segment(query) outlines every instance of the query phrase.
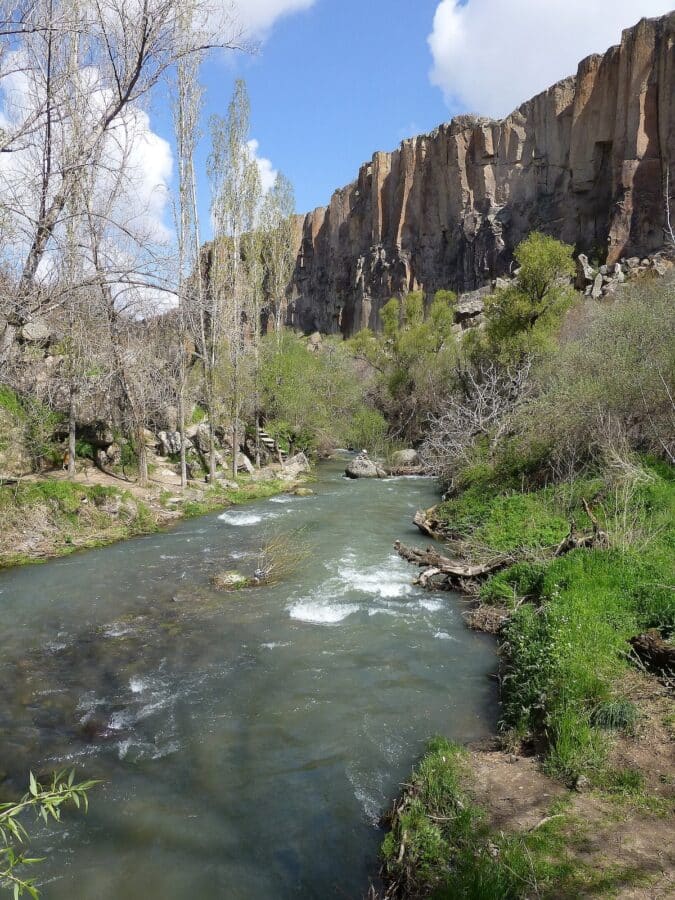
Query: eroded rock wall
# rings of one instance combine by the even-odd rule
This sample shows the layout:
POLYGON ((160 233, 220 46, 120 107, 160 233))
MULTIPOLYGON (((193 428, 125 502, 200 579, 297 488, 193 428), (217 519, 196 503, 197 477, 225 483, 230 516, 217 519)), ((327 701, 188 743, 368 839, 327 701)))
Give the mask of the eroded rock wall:
POLYGON ((299 251, 288 321, 304 330, 350 334, 366 325, 377 329, 379 308, 394 294, 420 288, 429 294, 441 288, 473 291, 510 268, 514 247, 531 231, 537 228, 575 245, 576 250, 612 263, 625 256, 645 256, 663 246, 666 208, 664 189, 667 182, 672 199, 675 175, 675 11, 659 19, 643 20, 623 33, 621 45, 581 61, 577 73, 539 94, 502 121, 460 116, 430 134, 406 140, 392 153, 379 152, 361 169, 356 182, 335 192, 328 207, 316 209, 298 222, 299 251))

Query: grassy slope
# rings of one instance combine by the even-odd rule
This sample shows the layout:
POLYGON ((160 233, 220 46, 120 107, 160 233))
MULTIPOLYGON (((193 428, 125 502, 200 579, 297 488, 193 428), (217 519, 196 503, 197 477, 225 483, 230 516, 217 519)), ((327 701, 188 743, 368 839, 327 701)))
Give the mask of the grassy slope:
POLYGON ((186 500, 178 504, 167 504, 173 493, 167 490, 154 499, 143 500, 116 486, 86 485, 60 480, 26 481, 16 486, 0 486, 0 569, 69 554, 75 550, 106 545, 135 535, 152 532, 171 521, 203 515, 231 506, 266 498, 293 489, 293 485, 278 480, 255 483, 246 476, 241 476, 237 490, 214 486, 199 491, 198 499, 186 500))
MULTIPOLYGON (((529 738, 540 749, 546 772, 571 786, 582 774, 605 793, 642 797, 644 775, 637 770, 612 768, 607 757, 613 729, 630 730, 641 711, 622 694, 622 680, 630 671, 628 638, 654 626, 671 635, 675 626, 673 587, 675 580, 675 481, 672 467, 645 461, 644 476, 629 489, 593 479, 527 493, 504 492, 477 483, 437 510, 451 534, 477 556, 489 549, 522 554, 527 558, 494 576, 481 587, 482 602, 510 607, 511 615, 502 636, 502 727, 514 743, 529 738), (580 500, 587 498, 609 534, 612 546, 607 550, 576 551, 558 559, 546 559, 546 552, 566 536, 571 518, 583 530, 589 523, 580 500)), ((462 784, 468 773, 461 751, 443 741, 435 741, 420 764, 382 849, 389 879, 402 885, 399 896, 514 898, 530 896, 535 888, 541 896, 578 896, 581 890, 593 892, 593 876, 578 859, 574 864, 564 848, 570 831, 563 814, 532 833, 493 834, 486 825, 484 814, 467 800, 462 784), (406 851, 398 862, 403 835, 406 851)))

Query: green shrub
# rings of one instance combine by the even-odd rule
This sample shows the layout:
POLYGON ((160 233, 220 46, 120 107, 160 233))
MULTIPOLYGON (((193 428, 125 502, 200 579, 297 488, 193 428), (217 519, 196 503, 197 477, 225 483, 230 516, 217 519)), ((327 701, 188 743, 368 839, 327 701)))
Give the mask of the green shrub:
POLYGON ((599 703, 593 710, 591 716, 591 722, 594 727, 609 731, 627 731, 633 728, 639 718, 637 707, 631 701, 624 699, 613 699, 599 703))
POLYGON ((516 599, 526 599, 537 600, 540 596, 543 588, 546 566, 542 563, 520 562, 489 578, 480 588, 480 600, 485 603, 495 604, 516 599))

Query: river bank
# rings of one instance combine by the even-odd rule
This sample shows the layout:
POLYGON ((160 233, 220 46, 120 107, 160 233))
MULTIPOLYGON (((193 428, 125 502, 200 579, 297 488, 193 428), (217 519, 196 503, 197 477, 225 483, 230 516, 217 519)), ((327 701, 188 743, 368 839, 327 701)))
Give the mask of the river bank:
POLYGON ((647 671, 650 660, 640 658, 630 640, 651 627, 668 640, 673 628, 672 559, 675 490, 670 466, 644 460, 640 482, 627 492, 612 492, 601 478, 527 492, 496 487, 468 490, 415 520, 443 532, 453 554, 472 564, 489 558, 492 569, 482 579, 463 582, 470 593, 467 625, 499 635, 501 709, 499 737, 487 748, 462 749, 446 741, 433 741, 393 809, 389 833, 382 849, 387 898, 480 896, 504 898, 602 896, 656 898, 672 896, 675 868, 670 822, 675 806, 673 758, 675 710, 672 697, 672 673, 647 671), (576 549, 569 537, 589 529, 603 540, 576 549))
POLYGON ((17 483, 0 487, 0 569, 40 562, 68 555, 76 551, 106 546, 138 535, 149 534, 168 527, 185 518, 191 518, 243 504, 301 490, 312 478, 311 473, 294 470, 289 474, 279 466, 270 466, 252 475, 239 475, 236 482, 229 481, 212 486, 192 481, 185 491, 159 480, 144 488, 131 481, 124 482, 91 466, 80 472, 74 481, 67 480, 66 473, 56 471, 42 477, 28 476, 17 483))

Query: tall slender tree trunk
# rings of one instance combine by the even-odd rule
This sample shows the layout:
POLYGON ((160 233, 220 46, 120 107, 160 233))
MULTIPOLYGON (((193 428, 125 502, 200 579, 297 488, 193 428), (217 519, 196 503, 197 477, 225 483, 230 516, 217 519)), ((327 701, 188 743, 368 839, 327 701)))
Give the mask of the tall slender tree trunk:
POLYGON ((178 431, 180 438, 180 466, 181 488, 184 490, 187 486, 187 468, 186 445, 185 422, 185 407, 184 386, 182 383, 178 398, 178 431))
POLYGON ((69 393, 69 412, 68 435, 68 478, 73 481, 76 476, 76 388, 75 383, 71 382, 69 393))
POLYGON ((139 477, 138 482, 140 487, 146 488, 149 482, 148 463, 147 449, 145 439, 145 430, 143 424, 136 427, 137 453, 137 457, 139 472, 139 477))

